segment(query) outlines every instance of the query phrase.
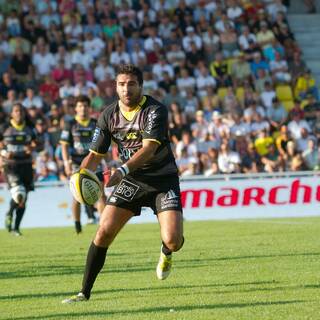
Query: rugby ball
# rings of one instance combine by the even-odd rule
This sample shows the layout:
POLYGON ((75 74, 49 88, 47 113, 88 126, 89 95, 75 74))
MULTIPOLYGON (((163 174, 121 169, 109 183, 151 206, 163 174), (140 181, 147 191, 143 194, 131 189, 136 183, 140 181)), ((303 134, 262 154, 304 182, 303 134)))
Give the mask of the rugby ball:
POLYGON ((83 168, 72 174, 70 180, 70 184, 69 182, 71 192, 73 196, 79 203, 88 205, 92 205, 96 203, 102 194, 102 187, 100 182, 95 173, 88 169, 83 168))
POLYGON ((11 196, 15 203, 20 204, 20 203, 24 203, 26 199, 26 190, 24 186, 22 185, 18 185, 11 188, 10 189, 11 196))

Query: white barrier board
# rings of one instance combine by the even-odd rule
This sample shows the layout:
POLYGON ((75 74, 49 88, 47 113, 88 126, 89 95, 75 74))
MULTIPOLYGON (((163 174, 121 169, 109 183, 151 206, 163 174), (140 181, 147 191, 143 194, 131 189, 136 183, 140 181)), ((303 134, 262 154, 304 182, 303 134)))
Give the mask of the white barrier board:
MULTIPOLYGON (((184 210, 184 215, 187 220, 235 219, 250 218, 293 217, 320 215, 320 181, 318 176, 295 176, 267 178, 216 180, 194 180, 181 182, 182 201, 184 210)), ((71 195, 67 185, 50 186, 42 185, 29 194, 26 212, 22 224, 23 228, 30 227, 72 226, 71 209, 71 195)), ((4 228, 4 217, 9 205, 10 197, 9 191, 2 187, 0 191, 0 228, 4 228)), ((150 209, 144 209, 140 217, 134 217, 131 222, 135 223, 152 222, 157 220, 150 209)), ((87 222, 83 208, 82 221, 87 222)))

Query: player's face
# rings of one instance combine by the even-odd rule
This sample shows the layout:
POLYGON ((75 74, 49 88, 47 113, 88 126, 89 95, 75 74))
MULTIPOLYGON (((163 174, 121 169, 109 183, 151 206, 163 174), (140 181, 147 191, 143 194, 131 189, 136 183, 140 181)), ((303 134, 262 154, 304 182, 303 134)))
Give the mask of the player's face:
POLYGON ((12 119, 17 123, 20 124, 24 121, 24 111, 21 106, 17 105, 14 105, 11 114, 12 119))
POLYGON ((88 104, 84 102, 77 102, 76 107, 75 106, 76 115, 82 119, 88 119, 89 117, 90 112, 90 108, 88 104))
POLYGON ((120 100, 124 105, 130 108, 136 106, 139 102, 141 98, 142 92, 142 87, 139 83, 137 77, 134 75, 123 74, 119 74, 117 77, 116 82, 116 90, 120 100))

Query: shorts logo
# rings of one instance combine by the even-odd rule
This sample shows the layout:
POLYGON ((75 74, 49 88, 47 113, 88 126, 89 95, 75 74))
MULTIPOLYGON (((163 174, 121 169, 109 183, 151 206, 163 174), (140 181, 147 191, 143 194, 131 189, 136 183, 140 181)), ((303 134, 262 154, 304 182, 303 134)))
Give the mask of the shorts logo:
POLYGON ((171 200, 179 197, 173 190, 169 190, 165 196, 166 201, 167 200, 171 200))
POLYGON ((130 182, 126 180, 122 180, 120 184, 117 187, 114 193, 114 195, 126 201, 130 201, 132 200, 139 189, 140 187, 137 185, 130 182))
POLYGON ((109 198, 109 202, 114 203, 117 201, 117 198, 113 196, 112 196, 109 198))

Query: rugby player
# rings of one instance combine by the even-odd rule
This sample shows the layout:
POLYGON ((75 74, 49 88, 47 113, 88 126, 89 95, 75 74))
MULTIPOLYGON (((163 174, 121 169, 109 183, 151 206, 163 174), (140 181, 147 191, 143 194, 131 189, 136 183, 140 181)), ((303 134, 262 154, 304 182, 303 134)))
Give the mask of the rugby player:
POLYGON ((183 222, 178 173, 168 136, 168 110, 164 105, 150 96, 143 95, 143 81, 141 69, 129 64, 119 66, 116 78, 116 88, 119 100, 105 108, 98 119, 89 154, 83 161, 81 167, 95 171, 101 159, 108 150, 112 139, 117 144, 120 157, 124 164, 118 168, 110 177, 107 187, 116 186, 107 200, 107 204, 102 214, 99 227, 88 251, 81 291, 76 295, 62 301, 64 303, 70 303, 86 301, 90 298, 92 288, 96 278, 104 264, 108 248, 124 225, 134 216, 140 215, 141 207, 148 207, 152 208, 158 219, 162 241, 159 261, 156 270, 157 277, 161 280, 166 279, 170 272, 172 261, 172 252, 177 251, 182 247, 184 241, 183 234, 183 222))
MULTIPOLYGON (((81 95, 76 98, 75 105, 75 117, 69 121, 65 122, 64 127, 61 133, 60 142, 62 149, 62 154, 66 176, 71 176, 72 173, 79 169, 79 167, 83 159, 88 155, 91 139, 96 126, 96 120, 90 117, 90 100, 87 96, 81 95)), ((74 199, 72 201, 72 212, 75 225, 75 229, 77 234, 81 233, 82 229, 80 217, 81 210, 81 206, 79 202, 74 199)), ((96 219, 94 213, 94 207, 85 205, 85 209, 88 217, 88 223, 95 223, 96 219)), ((104 197, 102 197, 97 204, 98 208, 98 212, 102 212, 104 207, 104 197)))
POLYGON ((36 145, 36 139, 34 131, 32 127, 27 125, 26 120, 26 112, 23 106, 19 103, 13 105, 11 113, 11 117, 9 122, 0 133, 1 154, 1 161, 7 183, 12 194, 15 188, 22 188, 22 192, 17 194, 17 199, 14 200, 13 193, 9 209, 6 215, 5 224, 7 230, 17 236, 21 236, 20 226, 26 207, 27 196, 28 192, 34 190, 32 160, 32 152, 36 145), (14 224, 12 227, 14 211, 15 213, 15 219, 14 224))

